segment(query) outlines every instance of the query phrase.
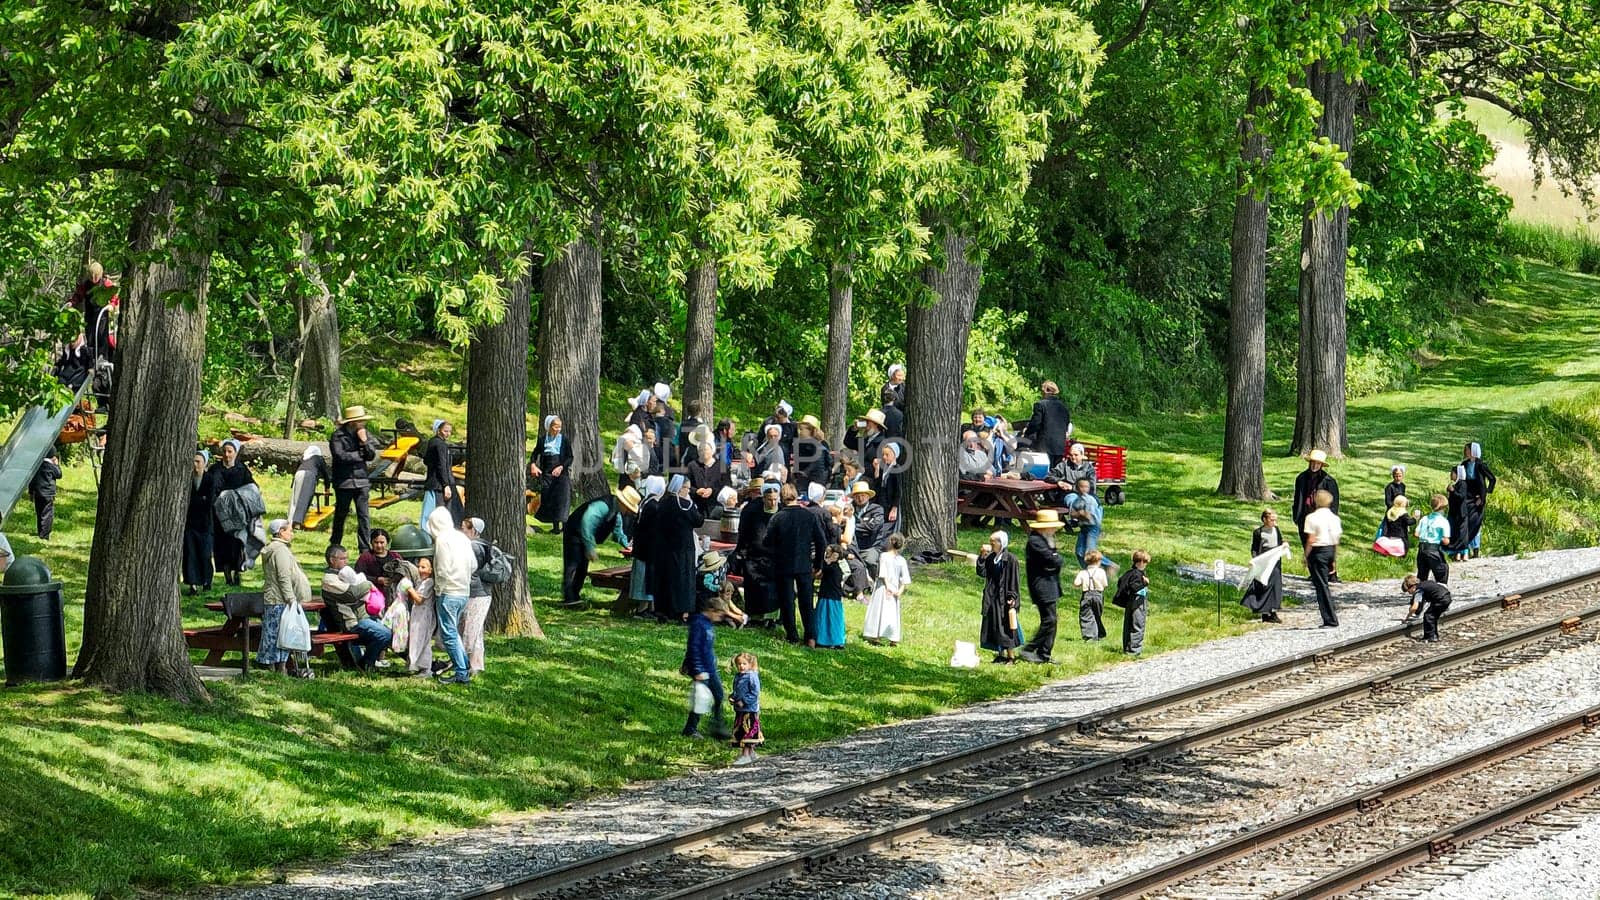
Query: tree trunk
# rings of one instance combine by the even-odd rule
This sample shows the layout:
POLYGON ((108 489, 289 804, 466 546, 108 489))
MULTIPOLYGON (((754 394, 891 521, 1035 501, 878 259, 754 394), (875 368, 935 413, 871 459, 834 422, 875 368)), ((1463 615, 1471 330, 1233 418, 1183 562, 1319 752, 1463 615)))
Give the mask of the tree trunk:
POLYGON ((147 691, 182 701, 208 698, 191 664, 182 634, 177 582, 201 389, 209 252, 191 249, 174 250, 170 259, 162 260, 176 228, 172 186, 167 186, 140 205, 134 214, 130 238, 134 259, 157 253, 157 260, 132 267, 127 280, 117 352, 114 404, 103 464, 85 598, 83 641, 74 674, 115 691, 147 691))
MULTIPOLYGON (((1345 385, 1347 343, 1346 320, 1346 272, 1350 206, 1342 205, 1332 212, 1310 211, 1303 225, 1299 295, 1300 339, 1297 369, 1297 411, 1292 453, 1323 449, 1332 456, 1341 456, 1347 447, 1345 385)), ((1319 62, 1307 68, 1309 89, 1324 108, 1318 131, 1347 152, 1352 151, 1354 136, 1355 87, 1340 70, 1319 62)))
POLYGON ((849 414, 849 383, 853 346, 853 275, 851 262, 841 260, 832 266, 829 273, 829 312, 828 345, 822 400, 822 421, 825 430, 834 447, 842 447, 849 414))
POLYGON ((541 378, 541 415, 558 414, 564 419, 567 438, 573 445, 573 508, 610 491, 602 461, 608 456, 600 442, 598 401, 600 381, 601 311, 601 253, 597 226, 588 235, 570 243, 547 261, 542 278, 539 345, 541 378))
POLYGON ((1241 167, 1231 241, 1232 266, 1228 358, 1228 392, 1222 472, 1218 493, 1255 501, 1271 499, 1263 469, 1263 439, 1266 378, 1266 262, 1268 243, 1268 197, 1264 191, 1258 195, 1247 189, 1250 170, 1265 162, 1268 152, 1264 136, 1252 125, 1255 117, 1268 101, 1267 91, 1258 88, 1251 92, 1245 117, 1241 121, 1241 167))
POLYGON ((952 436, 952 424, 960 420, 968 342, 982 276, 982 268, 969 258, 972 240, 946 226, 941 234, 943 265, 929 264, 922 269, 921 280, 938 298, 931 304, 916 303, 909 311, 907 322, 907 403, 906 440, 910 467, 904 474, 901 514, 910 552, 929 550, 943 553, 955 546, 957 525, 958 443, 952 436))
POLYGON ((687 310, 683 364, 683 409, 698 403, 703 421, 714 421, 714 344, 719 280, 715 260, 701 263, 688 272, 685 286, 687 310))
POLYGON ((469 354, 467 498, 470 512, 486 521, 486 538, 498 545, 513 562, 513 576, 508 582, 494 586, 486 627, 494 633, 525 637, 544 637, 530 601, 527 577, 526 513, 527 395, 531 274, 525 273, 507 283, 506 311, 501 323, 477 330, 469 354))
POLYGON ((312 414, 336 420, 341 415, 340 332, 336 306, 321 266, 313 258, 312 234, 302 231, 300 238, 299 268, 306 285, 296 292, 296 303, 301 341, 296 366, 300 380, 298 396, 312 414))

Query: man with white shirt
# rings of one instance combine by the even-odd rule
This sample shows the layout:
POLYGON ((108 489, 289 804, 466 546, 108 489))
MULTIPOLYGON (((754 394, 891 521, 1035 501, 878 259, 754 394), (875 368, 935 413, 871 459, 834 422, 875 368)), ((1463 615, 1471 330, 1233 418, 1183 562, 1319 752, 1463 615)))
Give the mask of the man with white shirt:
POLYGON ((1332 511, 1333 495, 1330 491, 1320 490, 1315 493, 1315 511, 1306 516, 1301 529, 1306 538, 1306 562, 1315 591, 1323 627, 1337 627, 1339 624, 1329 588, 1329 580, 1335 560, 1336 550, 1342 535, 1340 518, 1332 511))

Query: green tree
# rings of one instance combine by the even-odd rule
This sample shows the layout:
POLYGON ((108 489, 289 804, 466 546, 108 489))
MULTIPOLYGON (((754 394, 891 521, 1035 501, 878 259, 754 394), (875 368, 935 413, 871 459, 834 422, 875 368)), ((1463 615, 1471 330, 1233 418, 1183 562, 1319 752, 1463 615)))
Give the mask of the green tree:
POLYGON ((955 543, 957 446, 948 433, 962 406, 967 344, 981 281, 984 255, 1012 236, 1033 168, 1047 147, 1052 121, 1081 110, 1101 54, 1093 27, 1070 10, 1041 4, 964 0, 935 6, 924 3, 884 3, 873 14, 882 18, 888 58, 909 84, 934 98, 921 120, 927 146, 950 152, 950 164, 922 206, 922 220, 935 241, 932 260, 921 269, 919 280, 933 300, 912 305, 907 320, 907 439, 911 456, 902 502, 903 528, 913 547, 941 552, 955 543))

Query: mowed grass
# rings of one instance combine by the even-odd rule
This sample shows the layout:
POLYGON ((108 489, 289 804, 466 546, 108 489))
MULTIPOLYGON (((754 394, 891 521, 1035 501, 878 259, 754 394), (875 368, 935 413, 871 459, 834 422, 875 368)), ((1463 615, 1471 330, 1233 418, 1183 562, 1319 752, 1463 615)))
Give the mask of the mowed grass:
MULTIPOLYGON (((489 639, 490 669, 467 690, 331 671, 311 683, 264 676, 214 686, 212 704, 186 707, 147 697, 113 697, 72 685, 19 688, 0 693, 0 750, 8 761, 0 801, 20 813, 0 819, 0 894, 124 894, 257 879, 279 864, 311 861, 548 806, 636 781, 729 762, 731 750, 678 738, 687 684, 676 672, 682 655, 682 630, 556 608, 559 539, 541 534, 530 539, 530 577, 547 641, 489 639)), ((1459 346, 1435 349, 1416 391, 1365 398, 1350 405, 1351 454, 1333 465, 1343 489, 1347 541, 1339 565, 1346 580, 1398 575, 1409 566, 1368 552, 1391 463, 1407 463, 1413 497, 1442 488, 1465 440, 1481 440, 1503 478, 1484 533, 1487 553, 1592 542, 1600 516, 1600 483, 1585 471, 1585 441, 1600 440, 1600 415, 1589 395, 1600 390, 1600 281, 1533 265, 1528 283, 1512 287, 1465 319, 1459 346)), ((949 669, 954 640, 976 640, 980 585, 968 564, 918 568, 905 605, 906 641, 899 649, 866 647, 857 638, 864 608, 846 603, 852 644, 839 652, 796 650, 765 632, 720 631, 717 648, 725 664, 741 648, 761 656, 768 752, 782 752, 869 726, 1006 695, 1118 662, 1118 610, 1106 610, 1111 639, 1099 645, 1077 641, 1071 602, 1065 603, 1057 665, 949 669)), ((1136 419, 1090 409, 1077 415, 1083 435, 1130 446, 1129 504, 1107 510, 1105 550, 1123 564, 1138 545, 1155 553, 1149 652, 1160 652, 1252 628, 1230 592, 1218 617, 1212 586, 1179 581, 1175 563, 1243 562, 1260 507, 1215 496, 1223 421, 1220 415, 1162 415, 1136 419)), ((401 412, 423 424, 440 414, 462 422, 449 354, 425 349, 402 368, 350 359, 347 403, 363 403, 386 422, 401 412)), ((84 564, 92 536, 94 501, 89 467, 82 461, 67 467, 56 538, 44 547, 24 532, 31 519, 26 500, 6 529, 19 553, 39 553, 67 584, 70 653, 79 641, 84 564)), ((1267 418, 1268 473, 1283 517, 1299 460, 1287 456, 1292 415, 1280 411, 1267 418)), ((314 577, 324 534, 297 536, 296 551, 314 577)), ((261 476, 271 509, 286 506, 288 476, 261 476)), ((602 400, 614 435, 628 390, 610 386, 602 400)), ((198 626, 219 622, 199 598, 184 598, 185 622, 198 626)), ((415 503, 376 512, 377 524, 392 526, 415 518, 415 503)), ((962 533, 962 547, 974 550, 985 530, 962 533)), ((205 433, 219 435, 223 423, 213 411, 205 433)), ((1017 398, 1014 419, 1025 416, 1029 398, 1017 398)))

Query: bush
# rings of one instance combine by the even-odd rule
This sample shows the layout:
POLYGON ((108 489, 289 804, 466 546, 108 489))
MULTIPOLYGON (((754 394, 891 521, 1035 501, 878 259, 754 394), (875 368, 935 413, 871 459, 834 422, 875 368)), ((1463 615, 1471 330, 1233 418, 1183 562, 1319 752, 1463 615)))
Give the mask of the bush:
POLYGON ((1580 227, 1567 228, 1546 224, 1518 222, 1506 222, 1503 231, 1508 250, 1516 255, 1545 262, 1564 269, 1585 274, 1600 274, 1600 236, 1594 230, 1580 227))
POLYGON ((1585 547, 1600 544, 1600 472, 1593 464, 1600 443, 1600 389, 1527 412, 1506 427, 1489 435, 1483 442, 1485 457, 1498 476, 1498 486, 1488 505, 1484 532, 1496 552, 1523 552, 1550 548, 1585 547))

